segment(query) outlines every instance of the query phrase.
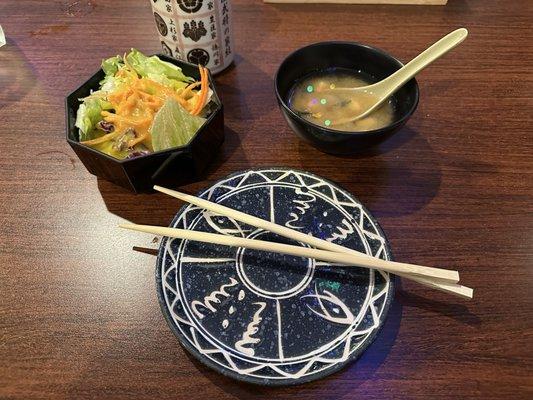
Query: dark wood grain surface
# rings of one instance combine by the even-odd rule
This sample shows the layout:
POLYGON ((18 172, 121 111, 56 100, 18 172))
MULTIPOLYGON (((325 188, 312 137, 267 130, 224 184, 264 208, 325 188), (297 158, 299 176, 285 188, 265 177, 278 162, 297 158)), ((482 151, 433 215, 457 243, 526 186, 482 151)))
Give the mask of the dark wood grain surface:
POLYGON ((238 384, 198 364, 181 348, 161 315, 154 288, 154 256, 132 251, 132 246, 157 247, 146 235, 117 230, 117 223, 125 219, 139 223, 168 224, 180 203, 162 195, 134 195, 88 174, 64 141, 64 96, 94 72, 102 58, 122 52, 133 46, 150 53, 160 51, 148 0, 0 1, 0 19, 9 43, 0 52, 0 399, 82 398, 291 399, 524 399, 533 397, 533 240, 532 173, 533 9, 531 0, 501 1, 450 0, 445 7, 378 6, 266 5, 257 0, 234 0, 236 66, 215 79, 226 109, 227 140, 204 180, 184 188, 194 192, 228 173, 250 167, 277 165, 301 168, 336 181, 359 197, 379 220, 389 238, 397 260, 459 269, 464 283, 475 288, 475 300, 463 301, 403 281, 382 333, 360 360, 329 378, 301 386, 274 389, 238 384), (375 150, 351 158, 325 155, 301 142, 281 119, 273 91, 273 75, 281 60, 291 51, 310 42, 335 39, 361 41, 384 49, 405 61, 459 25, 469 28, 470 36, 463 44, 418 76, 422 100, 415 115, 401 132, 375 150))

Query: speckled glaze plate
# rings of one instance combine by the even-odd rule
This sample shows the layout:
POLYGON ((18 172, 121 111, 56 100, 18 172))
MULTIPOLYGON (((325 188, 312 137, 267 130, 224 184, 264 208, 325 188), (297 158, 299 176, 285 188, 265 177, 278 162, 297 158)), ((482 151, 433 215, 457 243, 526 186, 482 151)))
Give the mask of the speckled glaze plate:
MULTIPOLYGON (((329 375, 360 355, 374 339, 382 324, 392 300, 393 286, 389 274, 360 268, 341 268, 319 261, 252 250, 165 238, 161 243, 156 270, 157 291, 163 312, 171 328, 185 348, 201 362, 225 375, 251 383, 271 385, 286 385, 307 382, 329 375)), ((378 224, 365 208, 350 194, 329 181, 307 172, 280 168, 264 168, 235 173, 219 181, 199 194, 203 198, 384 259, 390 259, 391 255, 388 243, 378 224)), ((305 245, 224 217, 218 216, 192 205, 185 205, 172 222, 173 227, 300 245, 305 245)))

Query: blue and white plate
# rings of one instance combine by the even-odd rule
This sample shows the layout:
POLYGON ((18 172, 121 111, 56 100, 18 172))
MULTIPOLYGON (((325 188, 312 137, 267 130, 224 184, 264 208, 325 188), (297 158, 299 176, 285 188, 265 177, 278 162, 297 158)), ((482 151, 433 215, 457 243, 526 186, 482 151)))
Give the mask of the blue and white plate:
MULTIPOLYGON (((185 348, 200 361, 227 376, 252 383, 272 385, 285 385, 306 382, 329 375, 360 355, 373 340, 378 332, 392 301, 393 285, 387 273, 359 268, 333 266, 325 262, 252 250, 165 238, 161 243, 156 270, 157 290, 163 312, 171 328, 185 348)), ((221 180, 200 193, 200 197, 244 212, 383 259, 391 258, 389 245, 377 222, 353 196, 329 181, 310 173, 285 168, 264 168, 235 173, 221 180)), ((204 210, 192 205, 185 205, 172 222, 172 227, 286 243, 302 246, 306 245, 204 210)))

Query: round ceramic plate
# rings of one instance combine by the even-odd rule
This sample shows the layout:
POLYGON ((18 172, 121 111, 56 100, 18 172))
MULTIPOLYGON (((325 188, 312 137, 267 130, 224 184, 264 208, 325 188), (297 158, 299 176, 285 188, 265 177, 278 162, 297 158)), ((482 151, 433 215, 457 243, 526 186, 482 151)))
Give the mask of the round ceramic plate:
MULTIPOLYGON (((156 270, 157 289, 163 312, 170 326, 184 347, 200 361, 227 376, 252 383, 278 385, 302 383, 329 375, 360 355, 373 340, 382 324, 393 297, 392 283, 388 274, 361 268, 341 267, 319 261, 252 250, 165 238, 161 243, 156 270)), ((364 207, 349 193, 321 177, 302 171, 278 168, 267 168, 244 171, 229 176, 200 193, 200 197, 338 244, 385 259, 390 259, 390 250, 386 238, 377 223, 364 207)), ((263 230, 211 213, 192 205, 182 207, 172 223, 172 227, 306 246, 263 230)))

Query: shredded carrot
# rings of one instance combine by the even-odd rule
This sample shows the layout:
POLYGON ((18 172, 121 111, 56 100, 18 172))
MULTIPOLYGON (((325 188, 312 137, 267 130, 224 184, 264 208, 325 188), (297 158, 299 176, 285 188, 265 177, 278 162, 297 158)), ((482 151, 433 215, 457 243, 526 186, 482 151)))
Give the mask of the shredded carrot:
POLYGON ((207 69, 199 65, 200 74, 201 78, 201 86, 199 98, 196 105, 191 113, 193 115, 197 115, 200 113, 204 106, 205 101, 207 97, 207 94, 209 90, 207 69))
POLYGON ((198 115, 205 105, 209 90, 209 81, 207 69, 199 64, 200 79, 188 85, 179 91, 145 77, 139 77, 124 55, 124 68, 117 72, 116 76, 127 76, 132 75, 133 81, 128 87, 120 89, 108 94, 107 99, 111 104, 114 112, 100 111, 103 120, 114 124, 115 130, 98 138, 81 142, 87 145, 98 145, 117 138, 126 133, 128 129, 133 129, 137 137, 127 140, 128 147, 132 148, 140 143, 151 149, 151 138, 150 127, 154 117, 168 98, 176 99, 191 115, 198 115))
POLYGON ((124 89, 108 95, 108 100, 113 103, 119 104, 120 103, 129 96, 133 93, 133 89, 129 88, 125 88, 127 89, 124 89))
POLYGON ((206 68, 202 67, 202 69, 204 76, 204 84, 202 87, 202 95, 200 101, 200 105, 198 109, 196 114, 199 114, 202 110, 205 104, 209 90, 209 88, 208 73, 206 68))
POLYGON ((150 109, 154 113, 158 111, 161 107, 162 106, 161 101, 157 100, 158 101, 147 101, 144 103, 146 107, 150 109))
POLYGON ((141 123, 145 124, 150 122, 151 120, 151 116, 146 117, 148 118, 138 120, 136 119, 131 118, 127 116, 111 113, 106 111, 102 111, 101 114, 106 122, 116 123, 117 122, 123 122, 128 124, 133 125, 141 123))
MULTIPOLYGON (((197 99, 193 108, 190 112, 194 116, 198 108, 200 100, 200 95, 196 93, 196 97, 197 99)), ((198 65, 200 76, 200 94, 203 87, 203 81, 204 77, 203 72, 201 65, 198 65)))
POLYGON ((205 92, 202 101, 200 109, 198 112, 200 113, 203 109, 206 104, 208 98, 209 92, 209 77, 207 68, 203 68, 204 72, 205 82, 205 92))
POLYGON ((202 83, 200 82, 194 82, 186 87, 180 94, 181 97, 185 99, 188 94, 195 88, 202 83))
POLYGON ((135 108, 139 99, 139 92, 135 89, 132 94, 123 102, 117 107, 117 113, 128 113, 135 108))

